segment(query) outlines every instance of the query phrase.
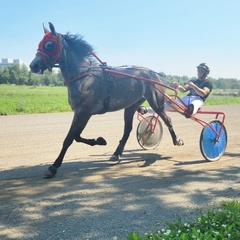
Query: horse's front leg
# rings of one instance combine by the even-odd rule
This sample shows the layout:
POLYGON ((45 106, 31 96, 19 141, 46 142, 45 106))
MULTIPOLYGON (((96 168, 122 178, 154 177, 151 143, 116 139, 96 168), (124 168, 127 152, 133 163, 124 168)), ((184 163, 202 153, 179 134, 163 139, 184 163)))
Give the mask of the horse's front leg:
POLYGON ((99 137, 96 139, 87 139, 83 138, 80 136, 75 136, 75 134, 70 131, 65 139, 63 143, 62 149, 58 157, 55 161, 53 165, 48 168, 48 172, 44 175, 49 178, 53 177, 57 172, 57 168, 58 168, 61 166, 62 162, 67 150, 72 143, 74 139, 78 142, 81 142, 87 144, 91 146, 98 145, 106 145, 107 143, 105 139, 101 137, 99 137))
POLYGON ((81 137, 80 135, 85 127, 91 116, 87 116, 87 114, 82 114, 78 113, 80 114, 75 114, 74 117, 71 127, 63 143, 63 145, 60 153, 53 165, 48 168, 48 172, 44 175, 48 178, 50 178, 54 177, 57 172, 57 170, 61 165, 63 161, 63 159, 66 153, 68 148, 69 148, 73 141, 73 140, 87 144, 91 146, 98 145, 106 145, 107 143, 104 138, 100 137, 96 139, 86 139, 81 137))
POLYGON ((119 142, 119 144, 112 156, 111 156, 109 160, 113 161, 117 161, 122 154, 126 143, 132 130, 133 118, 133 116, 135 112, 135 108, 126 108, 124 112, 124 131, 123 136, 119 142))
POLYGON ((68 149, 72 143, 74 139, 78 139, 78 138, 85 127, 87 123, 91 116, 86 115, 88 114, 83 114, 76 112, 75 112, 71 127, 63 143, 62 149, 61 149, 60 153, 57 158, 53 164, 53 165, 48 168, 48 172, 44 175, 48 178, 52 178, 57 172, 57 170, 61 165, 63 161, 63 159, 68 149))
POLYGON ((57 167, 58 169, 61 165, 63 161, 63 159, 67 151, 67 150, 72 143, 74 139, 74 131, 72 131, 72 127, 64 140, 62 148, 59 155, 55 161, 53 165, 52 165, 48 168, 48 172, 44 174, 47 178, 51 178, 54 177, 57 172, 57 167))

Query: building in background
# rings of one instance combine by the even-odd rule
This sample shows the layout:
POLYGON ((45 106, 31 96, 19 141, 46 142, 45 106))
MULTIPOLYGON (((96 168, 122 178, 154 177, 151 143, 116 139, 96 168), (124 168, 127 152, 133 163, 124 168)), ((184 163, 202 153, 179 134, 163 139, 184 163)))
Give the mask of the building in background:
POLYGON ((6 58, 2 58, 0 61, 0 67, 2 68, 6 68, 4 67, 10 66, 14 64, 16 64, 20 65, 24 64, 23 60, 21 59, 16 59, 6 58))

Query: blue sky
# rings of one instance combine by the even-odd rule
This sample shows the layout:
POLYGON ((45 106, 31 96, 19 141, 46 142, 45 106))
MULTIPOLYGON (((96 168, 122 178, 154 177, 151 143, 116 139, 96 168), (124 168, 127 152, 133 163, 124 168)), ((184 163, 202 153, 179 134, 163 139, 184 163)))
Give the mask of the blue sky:
POLYGON ((145 66, 155 71, 173 75, 195 77, 196 73, 196 66, 200 63, 204 62, 208 63, 211 69, 210 76, 214 78, 236 78, 240 80, 240 0, 234 0, 115 0, 43 0, 39 1, 27 0, 12 0, 10 1, 1 1, 0 26, 0 58, 18 58, 23 59, 25 63, 30 63, 35 55, 38 44, 43 36, 42 22, 48 27, 48 22, 52 22, 57 32, 64 34, 68 32, 81 35, 95 48, 95 52, 102 61, 106 61, 110 66, 131 65, 145 66))

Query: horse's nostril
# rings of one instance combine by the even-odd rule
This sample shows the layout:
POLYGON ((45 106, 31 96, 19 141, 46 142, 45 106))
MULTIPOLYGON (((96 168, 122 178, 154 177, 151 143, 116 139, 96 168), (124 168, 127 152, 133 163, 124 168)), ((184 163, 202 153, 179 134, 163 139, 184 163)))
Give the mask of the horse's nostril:
POLYGON ((39 71, 39 65, 37 64, 31 64, 30 67, 31 71, 36 73, 37 72, 39 71))

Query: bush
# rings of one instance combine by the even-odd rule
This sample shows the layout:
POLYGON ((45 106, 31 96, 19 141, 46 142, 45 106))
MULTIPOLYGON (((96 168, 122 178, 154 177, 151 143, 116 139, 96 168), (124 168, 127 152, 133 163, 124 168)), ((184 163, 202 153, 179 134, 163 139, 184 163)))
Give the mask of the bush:
POLYGON ((215 207, 208 211, 204 214, 199 217, 191 223, 183 223, 180 219, 175 223, 167 223, 168 229, 164 228, 153 233, 150 232, 145 234, 145 236, 141 237, 136 233, 131 233, 127 236, 126 240, 174 240, 188 240, 192 239, 205 240, 226 240, 224 239, 239 240, 240 238, 240 203, 236 201, 233 201, 228 203, 224 203, 219 207, 215 207))

